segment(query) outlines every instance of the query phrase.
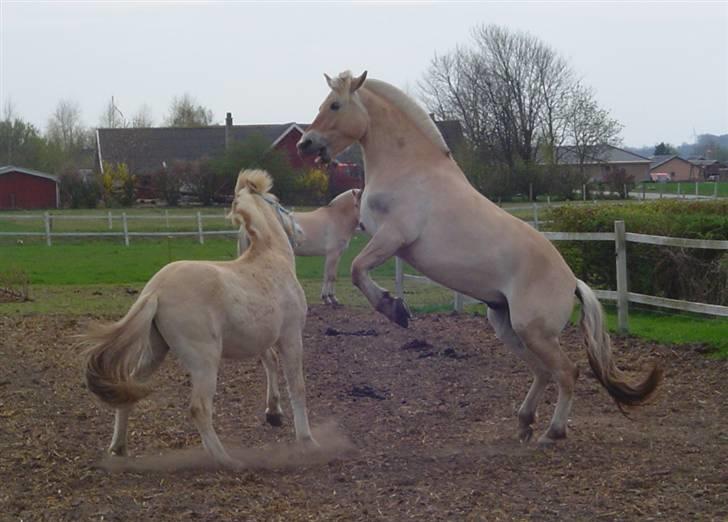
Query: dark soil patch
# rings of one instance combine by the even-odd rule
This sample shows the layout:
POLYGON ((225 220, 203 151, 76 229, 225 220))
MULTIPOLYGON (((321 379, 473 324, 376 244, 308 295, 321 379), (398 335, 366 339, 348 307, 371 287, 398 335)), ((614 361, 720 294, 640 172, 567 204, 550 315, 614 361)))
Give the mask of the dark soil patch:
MULTIPOLYGON (((568 440, 550 449, 517 442, 515 413, 531 382, 524 365, 500 345, 483 318, 445 315, 416 316, 408 330, 396 327, 372 311, 312 306, 304 337, 307 395, 312 425, 320 427, 333 420, 338 430, 351 440, 356 450, 332 461, 296 463, 273 454, 267 461, 281 464, 238 472, 200 469, 171 472, 112 472, 97 467, 111 438, 113 413, 97 406, 83 385, 78 360, 68 337, 83 330, 85 321, 61 316, 0 317, 0 518, 11 520, 426 520, 723 520, 728 519, 728 362, 711 360, 693 349, 660 346, 631 339, 614 341, 620 366, 634 375, 655 359, 662 364, 666 377, 656 400, 625 418, 586 370, 588 366, 577 329, 564 334, 564 349, 583 371, 577 387, 568 440), (326 335, 326 327, 342 332, 375 331, 380 335, 326 335), (402 348, 415 339, 428 343, 424 350, 402 348)), ((265 375, 258 362, 225 362, 219 378, 215 423, 219 434, 231 446, 250 448, 262 460, 266 445, 282 449, 294 441, 290 409, 284 398, 286 418, 282 429, 264 424, 265 375)), ((185 454, 198 448, 199 438, 187 416, 189 381, 171 356, 156 377, 156 392, 138 405, 131 417, 129 442, 131 455, 185 454)), ((535 429, 544 431, 552 412, 556 392, 550 386, 535 429)))

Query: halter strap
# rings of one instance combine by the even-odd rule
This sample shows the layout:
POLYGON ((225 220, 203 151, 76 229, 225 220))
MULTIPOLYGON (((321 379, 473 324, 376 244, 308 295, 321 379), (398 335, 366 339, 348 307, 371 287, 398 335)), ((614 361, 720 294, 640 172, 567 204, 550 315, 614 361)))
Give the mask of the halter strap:
POLYGON ((295 220, 291 211, 285 208, 273 197, 269 195, 262 195, 263 200, 270 205, 276 210, 279 220, 285 231, 285 225, 283 225, 283 218, 286 217, 289 221, 291 226, 290 227, 292 231, 292 235, 290 235, 286 232, 287 237, 292 248, 296 247, 297 243, 295 238, 296 234, 296 229, 300 229, 300 227, 295 220))

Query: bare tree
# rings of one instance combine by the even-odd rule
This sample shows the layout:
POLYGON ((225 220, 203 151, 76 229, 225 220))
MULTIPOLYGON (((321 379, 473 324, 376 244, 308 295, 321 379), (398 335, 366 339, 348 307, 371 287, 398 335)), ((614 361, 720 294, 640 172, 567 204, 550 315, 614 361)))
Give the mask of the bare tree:
POLYGON ((82 126, 80 108, 77 102, 66 99, 59 102, 48 123, 47 135, 49 140, 59 146, 63 150, 67 152, 78 148, 82 143, 85 138, 83 124, 82 126))
MULTIPOLYGON (((420 85, 422 95, 429 110, 441 118, 454 118, 460 120, 467 140, 474 153, 469 157, 489 164, 489 172, 499 172, 497 185, 509 184, 514 191, 523 191, 543 180, 543 165, 556 165, 563 144, 576 142, 574 124, 585 117, 576 118, 573 98, 577 84, 568 63, 557 52, 534 36, 492 25, 481 25, 473 29, 471 45, 459 47, 447 54, 434 57, 420 85), (495 165, 508 167, 504 171, 495 165)), ((595 105, 581 107, 585 115, 588 111, 592 122, 601 126, 601 133, 611 140, 615 122, 595 105)))
POLYGON ((584 165, 589 161, 599 161, 608 145, 619 145, 622 125, 610 116, 607 110, 600 108, 591 89, 580 84, 576 84, 572 89, 566 114, 567 124, 567 139, 577 159, 580 173, 584 173, 584 165))
POLYGON ((128 122, 123 113, 116 104, 113 95, 105 107, 100 119, 100 126, 104 128, 124 128, 129 126, 128 122))
POLYGON ((151 109, 147 104, 142 104, 137 111, 134 116, 132 120, 132 127, 141 128, 147 128, 153 126, 153 121, 151 109))
POLYGON ((179 97, 175 97, 171 103, 169 115, 167 117, 166 124, 172 127, 189 127, 210 126, 213 120, 213 114, 211 110, 201 105, 197 104, 196 100, 187 93, 179 97))

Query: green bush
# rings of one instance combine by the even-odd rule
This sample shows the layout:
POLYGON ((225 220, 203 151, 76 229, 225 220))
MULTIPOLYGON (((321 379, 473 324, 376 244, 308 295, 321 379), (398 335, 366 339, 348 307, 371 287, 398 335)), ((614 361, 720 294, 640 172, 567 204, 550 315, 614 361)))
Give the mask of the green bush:
MULTIPOLYGON (((571 232, 613 232, 615 220, 624 220, 627 232, 682 238, 728 240, 728 201, 717 200, 704 202, 660 201, 638 204, 606 204, 591 206, 565 206, 554 208, 547 214, 549 230, 571 232)), ((728 305, 728 252, 717 250, 688 249, 641 244, 629 242, 627 248, 629 288, 633 292, 715 304, 728 305)), ((557 246, 578 277, 597 287, 616 289, 614 246, 611 242, 582 242, 556 242, 557 246)))

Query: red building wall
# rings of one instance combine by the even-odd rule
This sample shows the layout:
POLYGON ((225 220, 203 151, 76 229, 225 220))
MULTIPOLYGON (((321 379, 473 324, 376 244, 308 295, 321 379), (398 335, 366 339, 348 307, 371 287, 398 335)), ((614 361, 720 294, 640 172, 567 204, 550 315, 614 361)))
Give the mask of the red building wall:
POLYGON ((0 209, 24 209, 57 208, 56 184, 53 180, 19 172, 10 172, 0 175, 0 209))

